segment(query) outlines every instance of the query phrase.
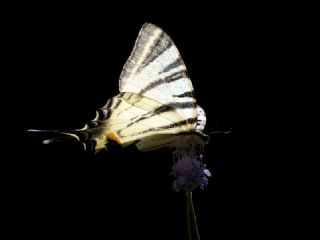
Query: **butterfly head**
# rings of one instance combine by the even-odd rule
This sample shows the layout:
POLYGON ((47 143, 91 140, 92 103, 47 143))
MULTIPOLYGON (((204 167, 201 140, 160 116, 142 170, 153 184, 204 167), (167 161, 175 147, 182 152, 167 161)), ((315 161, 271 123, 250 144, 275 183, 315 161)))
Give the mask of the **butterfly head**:
POLYGON ((206 115, 204 110, 198 105, 197 106, 197 121, 196 130, 200 131, 204 130, 206 123, 206 115))

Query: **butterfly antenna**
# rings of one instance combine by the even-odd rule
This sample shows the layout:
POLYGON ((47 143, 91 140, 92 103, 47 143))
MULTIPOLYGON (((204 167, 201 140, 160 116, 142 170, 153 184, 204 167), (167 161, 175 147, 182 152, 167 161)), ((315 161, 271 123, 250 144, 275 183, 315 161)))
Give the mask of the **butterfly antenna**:
POLYGON ((232 132, 232 128, 228 129, 230 130, 221 131, 223 130, 212 131, 208 133, 208 135, 221 134, 230 134, 232 132))

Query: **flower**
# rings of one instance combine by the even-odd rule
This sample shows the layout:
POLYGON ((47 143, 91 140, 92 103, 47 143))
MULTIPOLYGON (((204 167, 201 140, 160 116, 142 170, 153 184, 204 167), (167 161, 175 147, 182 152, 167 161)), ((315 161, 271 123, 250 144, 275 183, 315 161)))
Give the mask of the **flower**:
POLYGON ((173 187, 175 191, 192 191, 199 186, 202 190, 208 183, 208 179, 211 175, 210 170, 206 169, 206 165, 202 163, 202 159, 203 155, 201 154, 201 150, 196 146, 192 145, 185 148, 181 148, 177 149, 174 153, 174 157, 175 163, 172 169, 172 175, 176 178, 173 183, 173 187))

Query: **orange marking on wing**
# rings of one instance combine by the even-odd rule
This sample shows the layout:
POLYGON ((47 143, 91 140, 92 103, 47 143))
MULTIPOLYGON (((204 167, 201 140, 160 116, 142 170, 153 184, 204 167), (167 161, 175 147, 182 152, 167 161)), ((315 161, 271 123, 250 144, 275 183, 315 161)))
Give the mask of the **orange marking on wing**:
POLYGON ((107 138, 111 140, 116 142, 117 144, 121 145, 121 143, 119 139, 116 135, 116 134, 112 132, 108 132, 107 134, 107 138))

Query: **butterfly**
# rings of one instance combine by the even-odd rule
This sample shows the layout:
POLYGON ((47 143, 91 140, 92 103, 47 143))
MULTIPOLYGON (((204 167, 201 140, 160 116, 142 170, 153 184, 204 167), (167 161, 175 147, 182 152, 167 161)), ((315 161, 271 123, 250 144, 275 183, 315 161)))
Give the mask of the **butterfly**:
POLYGON ((195 101, 194 90, 185 65, 177 48, 170 37, 159 27, 150 23, 145 23, 139 33, 132 52, 125 64, 121 73, 119 83, 119 94, 109 99, 105 106, 96 111, 96 117, 90 121, 81 129, 67 131, 30 129, 29 132, 57 132, 61 137, 45 140, 45 144, 54 142, 66 138, 74 138, 84 145, 84 149, 98 152, 103 149, 107 149, 111 142, 124 147, 133 144, 141 151, 148 151, 164 147, 181 148, 190 145, 203 145, 207 143, 209 138, 203 132, 206 122, 206 116, 204 110, 195 101))
POLYGON ((109 99, 105 106, 97 110, 95 118, 87 123, 83 128, 66 131, 29 129, 28 132, 36 132, 55 133, 60 136, 42 141, 46 144, 68 139, 75 139, 82 144, 85 150, 97 152, 103 149, 109 149, 116 145, 123 147, 134 145, 141 151, 148 151, 166 147, 173 149, 174 163, 172 174, 176 179, 173 184, 175 191, 191 191, 198 187, 204 188, 208 183, 207 177, 212 175, 202 162, 203 147, 209 142, 209 137, 203 131, 206 124, 206 115, 204 111, 196 102, 194 90, 185 65, 177 48, 170 37, 159 27, 150 23, 145 23, 139 33, 133 49, 122 70, 119 81, 119 94, 109 99))

